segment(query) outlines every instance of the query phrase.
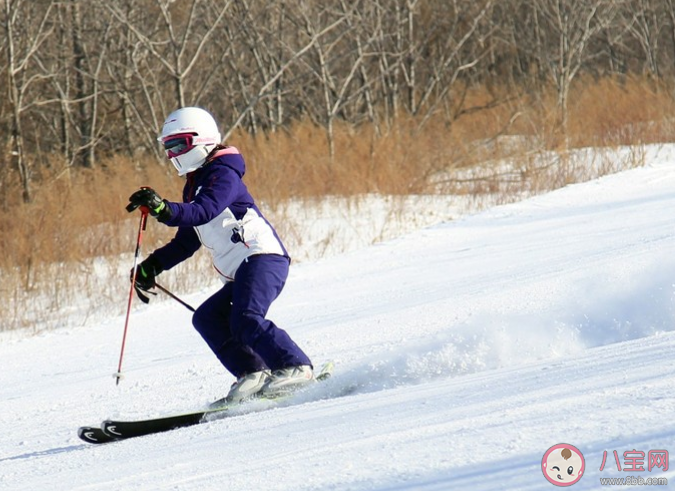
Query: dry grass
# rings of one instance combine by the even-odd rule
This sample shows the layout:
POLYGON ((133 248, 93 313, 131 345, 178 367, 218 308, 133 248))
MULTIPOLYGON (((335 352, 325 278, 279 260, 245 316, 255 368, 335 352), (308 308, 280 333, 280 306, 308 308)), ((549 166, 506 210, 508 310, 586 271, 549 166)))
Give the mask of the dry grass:
MULTIPOLYGON (((345 197, 367 194, 404 195, 439 193, 496 197, 502 203, 642 163, 640 151, 617 153, 619 146, 671 141, 675 130, 671 116, 675 107, 670 90, 649 80, 634 79, 579 81, 570 100, 568 135, 559 134, 554 93, 513 99, 490 110, 473 112, 449 124, 446 113, 426 121, 404 116, 389 127, 335 125, 335 157, 330 159, 326 131, 307 121, 300 121, 282 131, 254 136, 239 132, 229 141, 243 152, 248 164, 247 185, 272 214, 290 199, 311 201, 329 195, 345 197), (597 154, 593 163, 575 147, 606 147, 609 153, 597 154)), ((0 331, 27 327, 37 330, 64 322, 55 315, 76 304, 89 313, 118 312, 123 309, 138 221, 123 210, 130 192, 142 185, 152 185, 163 196, 178 200, 183 183, 170 168, 151 161, 140 164, 115 156, 93 171, 63 171, 55 157, 36 179, 34 203, 20 204, 18 194, 2 193, 0 217, 0 268, 4 281, 0 283, 0 331)), ((146 252, 167 239, 173 232, 163 227, 149 226, 144 240, 146 252)), ((199 287, 200 275, 174 275, 167 286, 185 291, 199 287)), ((468 104, 479 106, 491 98, 484 89, 471 92, 468 104)), ((19 189, 15 174, 4 173, 0 189, 19 189)), ((206 257, 199 260, 199 271, 209 268, 206 257)))

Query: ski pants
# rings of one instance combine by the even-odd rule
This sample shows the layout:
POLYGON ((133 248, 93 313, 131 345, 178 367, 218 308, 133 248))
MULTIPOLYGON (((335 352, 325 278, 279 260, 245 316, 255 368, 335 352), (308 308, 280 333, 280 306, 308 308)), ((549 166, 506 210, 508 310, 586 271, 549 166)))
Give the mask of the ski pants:
POLYGON ((278 327, 265 317, 271 304, 282 291, 288 275, 289 259, 279 255, 265 254, 251 256, 241 264, 236 273, 234 281, 226 283, 223 288, 206 300, 195 312, 192 319, 193 325, 226 369, 238 378, 246 374, 266 369, 274 370, 301 365, 311 365, 309 358, 294 342, 286 332, 278 327))

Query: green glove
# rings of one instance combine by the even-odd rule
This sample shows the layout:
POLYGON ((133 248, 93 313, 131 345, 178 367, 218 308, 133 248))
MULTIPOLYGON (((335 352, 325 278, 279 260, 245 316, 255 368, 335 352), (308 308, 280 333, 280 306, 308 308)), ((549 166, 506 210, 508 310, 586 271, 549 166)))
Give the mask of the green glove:
MULTIPOLYGON (((155 277, 159 275, 163 270, 162 266, 157 259, 156 260, 151 254, 149 257, 138 265, 136 277, 135 286, 143 291, 147 291, 151 289, 155 286, 155 277)), ((134 273, 133 268, 130 273, 132 282, 134 273)))

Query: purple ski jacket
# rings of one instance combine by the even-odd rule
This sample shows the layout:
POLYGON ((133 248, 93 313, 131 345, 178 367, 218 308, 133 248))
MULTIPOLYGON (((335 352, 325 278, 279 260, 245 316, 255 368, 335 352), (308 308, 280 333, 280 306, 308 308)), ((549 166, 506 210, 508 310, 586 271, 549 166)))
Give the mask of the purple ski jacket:
POLYGON ((271 224, 264 218, 242 180, 245 173, 245 163, 243 157, 235 147, 227 147, 217 152, 211 161, 188 175, 183 191, 183 203, 167 202, 173 214, 165 225, 178 227, 177 233, 172 240, 151 254, 167 270, 190 257, 203 245, 208 249, 212 256, 214 266, 224 282, 232 281, 239 266, 246 258, 258 254, 275 254, 288 257, 288 253, 271 224))

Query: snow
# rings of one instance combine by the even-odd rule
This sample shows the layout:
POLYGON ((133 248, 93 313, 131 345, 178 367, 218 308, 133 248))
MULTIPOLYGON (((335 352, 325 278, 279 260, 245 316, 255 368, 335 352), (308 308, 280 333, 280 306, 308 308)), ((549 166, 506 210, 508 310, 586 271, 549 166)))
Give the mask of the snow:
MULTIPOLYGON (((287 287, 269 313, 319 364, 328 359, 336 361, 335 377, 297 396, 297 404, 221 419, 203 425, 101 446, 84 444, 76 436, 77 427, 111 417, 138 418, 194 409, 224 395, 232 380, 191 327, 189 311, 169 298, 143 306, 136 302, 130 323, 121 384, 114 384, 124 319, 116 316, 102 322, 44 332, 22 339, 0 337, 0 430, 0 490, 366 490, 381 491, 469 489, 474 490, 556 489, 542 475, 541 461, 548 448, 564 442, 582 451, 587 468, 574 489, 601 489, 601 478, 621 477, 664 478, 675 483, 675 469, 649 468, 649 450, 675 450, 675 201, 675 146, 660 146, 646 152, 647 165, 420 230, 358 250, 293 266, 287 287), (625 452, 644 452, 644 471, 627 469, 625 452), (623 470, 616 470, 615 450, 623 470)), ((208 287, 184 298, 195 306, 214 290, 208 287)))

